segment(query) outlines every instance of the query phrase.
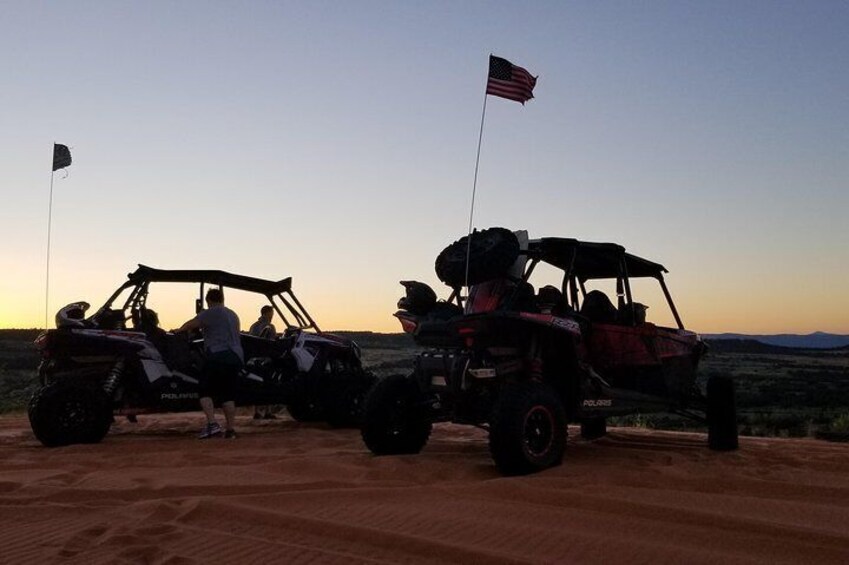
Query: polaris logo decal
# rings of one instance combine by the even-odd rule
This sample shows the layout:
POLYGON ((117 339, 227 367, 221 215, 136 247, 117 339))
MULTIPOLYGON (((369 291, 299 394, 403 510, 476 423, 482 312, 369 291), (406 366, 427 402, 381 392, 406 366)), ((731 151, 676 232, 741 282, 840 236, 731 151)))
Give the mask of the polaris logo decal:
POLYGON ((552 325, 566 330, 573 333, 580 335, 581 332, 580 325, 576 322, 572 320, 557 317, 553 317, 552 321, 552 325))
POLYGON ((587 399, 583 401, 581 406, 591 408, 602 407, 611 407, 613 403, 611 399, 587 399))
POLYGON ((198 393, 162 393, 159 397, 163 400, 173 400, 194 399, 198 399, 198 393))

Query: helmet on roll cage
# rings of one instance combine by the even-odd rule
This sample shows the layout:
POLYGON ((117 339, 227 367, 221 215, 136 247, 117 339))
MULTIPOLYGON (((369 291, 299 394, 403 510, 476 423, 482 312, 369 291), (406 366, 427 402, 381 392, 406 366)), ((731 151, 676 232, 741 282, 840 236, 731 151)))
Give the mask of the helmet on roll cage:
POLYGON ((405 288, 406 292, 405 296, 400 299, 397 304, 398 308, 414 314, 423 315, 430 311, 435 306, 437 298, 434 290, 426 284, 416 281, 399 281, 405 288))
POLYGON ((85 312, 91 307, 88 302, 81 301, 66 305, 58 311, 55 317, 56 328, 71 327, 84 327, 85 312))

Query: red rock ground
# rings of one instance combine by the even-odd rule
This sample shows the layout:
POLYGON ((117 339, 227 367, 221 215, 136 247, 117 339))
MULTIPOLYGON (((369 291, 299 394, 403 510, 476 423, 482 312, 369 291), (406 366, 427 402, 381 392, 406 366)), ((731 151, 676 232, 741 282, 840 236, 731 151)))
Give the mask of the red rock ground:
POLYGON ((485 431, 443 424, 420 456, 374 457, 364 448, 357 431, 298 424, 286 419, 257 422, 240 417, 238 440, 195 440, 199 414, 140 417, 138 425, 120 421, 102 444, 46 449, 32 437, 25 416, 0 417, 0 563, 14 563, 344 563, 849 563, 849 446, 808 440, 742 438, 738 453, 709 452, 703 435, 620 429, 595 442, 583 442, 572 428, 565 464, 531 477, 501 478, 489 458, 485 431))

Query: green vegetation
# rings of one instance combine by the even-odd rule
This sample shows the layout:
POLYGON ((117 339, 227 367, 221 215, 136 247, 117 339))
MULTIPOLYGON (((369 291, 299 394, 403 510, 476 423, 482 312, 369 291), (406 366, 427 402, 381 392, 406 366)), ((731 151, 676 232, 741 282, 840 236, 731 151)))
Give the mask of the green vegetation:
POLYGON ((0 413, 23 409, 37 386, 36 371, 39 361, 38 354, 33 344, 33 340, 38 336, 40 330, 0 330, 0 413))
POLYGON ((420 350, 413 341, 412 337, 406 334, 384 334, 369 332, 333 332, 339 335, 343 335, 355 341, 361 347, 363 364, 370 370, 381 377, 397 374, 404 374, 410 372, 413 359, 420 350))
POLYGON ((844 413, 839 416, 832 421, 830 427, 830 431, 842 433, 849 433, 849 413, 844 413))
POLYGON ((737 402, 742 433, 746 435, 765 436, 800 437, 813 435, 817 430, 829 428, 835 419, 849 412, 849 349, 813 350, 779 348, 769 353, 725 352, 720 341, 711 351, 701 368, 700 376, 705 380, 713 373, 733 376, 737 389, 737 402))

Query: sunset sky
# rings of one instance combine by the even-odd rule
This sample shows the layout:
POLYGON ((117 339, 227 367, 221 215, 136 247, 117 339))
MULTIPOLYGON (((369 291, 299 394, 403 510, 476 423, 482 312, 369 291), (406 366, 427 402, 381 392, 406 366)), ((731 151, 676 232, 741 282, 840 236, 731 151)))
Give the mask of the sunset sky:
MULTIPOLYGON (((466 231, 489 53, 503 57, 539 76, 534 99, 525 104, 489 97, 480 162, 474 225, 528 229, 531 237, 556 236, 614 242, 668 267, 670 288, 686 326, 700 332, 782 333, 849 332, 849 3, 825 0, 814 2, 139 2, 9 2, 0 19, 0 189, 4 198, 0 211, 0 328, 43 326, 48 192, 53 141, 69 145, 75 162, 55 175, 50 315, 67 302, 84 299, 97 308, 139 262, 163 268, 216 268, 275 280, 292 275, 296 292, 323 328, 399 331, 393 314, 403 279, 421 279, 447 295, 432 269, 437 252, 466 231)), ((173 328, 191 314, 192 304, 163 298, 158 305, 164 326, 173 328)), ((649 318, 663 323, 662 309, 650 302, 649 318)), ((244 325, 256 317, 252 307, 239 313, 244 325)))

